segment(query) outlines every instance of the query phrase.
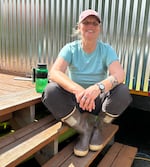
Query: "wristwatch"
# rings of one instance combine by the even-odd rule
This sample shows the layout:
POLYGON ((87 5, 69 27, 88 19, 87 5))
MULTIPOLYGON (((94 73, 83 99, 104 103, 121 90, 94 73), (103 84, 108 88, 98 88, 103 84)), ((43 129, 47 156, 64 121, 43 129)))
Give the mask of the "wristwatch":
POLYGON ((102 94, 103 93, 105 92, 105 86, 101 83, 97 83, 97 85, 99 88, 102 94))

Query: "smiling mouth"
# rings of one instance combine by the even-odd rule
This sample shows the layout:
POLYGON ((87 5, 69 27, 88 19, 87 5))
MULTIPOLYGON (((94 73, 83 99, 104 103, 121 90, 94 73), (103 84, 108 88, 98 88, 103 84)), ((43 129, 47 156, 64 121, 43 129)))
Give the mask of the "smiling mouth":
POLYGON ((95 31, 91 30, 87 30, 87 32, 93 33, 95 31))

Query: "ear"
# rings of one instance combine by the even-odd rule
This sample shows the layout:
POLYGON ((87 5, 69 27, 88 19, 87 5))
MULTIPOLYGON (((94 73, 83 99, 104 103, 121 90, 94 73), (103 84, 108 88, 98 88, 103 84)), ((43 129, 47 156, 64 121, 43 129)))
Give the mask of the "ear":
POLYGON ((81 24, 80 26, 80 22, 77 26, 77 30, 80 30, 81 24))
POLYGON ((101 23, 100 25, 100 33, 104 32, 103 31, 103 27, 101 23))

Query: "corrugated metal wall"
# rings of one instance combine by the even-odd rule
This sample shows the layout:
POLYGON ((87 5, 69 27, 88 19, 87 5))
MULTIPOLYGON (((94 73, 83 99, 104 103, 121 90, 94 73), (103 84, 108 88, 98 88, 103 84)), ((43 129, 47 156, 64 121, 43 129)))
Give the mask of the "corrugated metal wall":
POLYGON ((103 41, 108 42, 116 49, 120 60, 127 75, 126 82, 130 89, 148 91, 148 83, 150 76, 150 0, 1 0, 0 3, 0 70, 13 71, 25 73, 30 73, 32 68, 36 66, 37 62, 46 62, 50 67, 57 55, 61 47, 66 43, 73 40, 71 37, 72 32, 72 28, 76 26, 79 14, 82 10, 90 8, 97 10, 101 15, 103 22, 103 33, 100 37, 103 41))

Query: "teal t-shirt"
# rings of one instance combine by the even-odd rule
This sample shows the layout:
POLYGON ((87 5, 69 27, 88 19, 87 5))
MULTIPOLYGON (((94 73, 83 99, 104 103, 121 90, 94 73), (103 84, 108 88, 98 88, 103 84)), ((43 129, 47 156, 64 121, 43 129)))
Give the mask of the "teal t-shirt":
POLYGON ((85 88, 89 87, 89 86, 94 84, 103 80, 107 77, 108 70, 108 66, 114 61, 117 61, 118 59, 116 53, 113 48, 109 45, 100 41, 97 41, 97 45, 95 51, 91 52, 93 53, 87 54, 81 47, 81 41, 79 40, 72 42, 65 45, 61 50, 59 54, 60 57, 64 58, 64 60, 68 62, 68 74, 70 78, 71 79, 85 88))

